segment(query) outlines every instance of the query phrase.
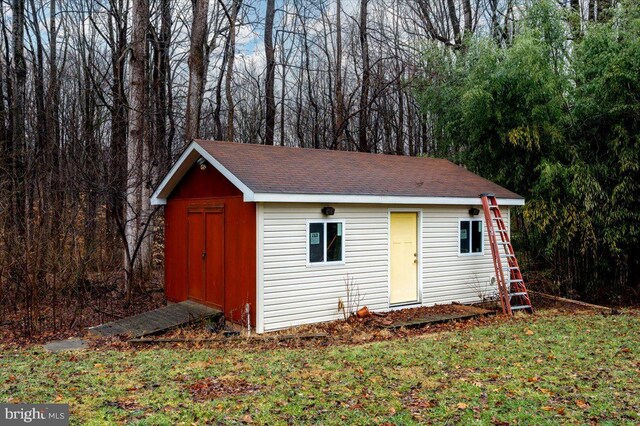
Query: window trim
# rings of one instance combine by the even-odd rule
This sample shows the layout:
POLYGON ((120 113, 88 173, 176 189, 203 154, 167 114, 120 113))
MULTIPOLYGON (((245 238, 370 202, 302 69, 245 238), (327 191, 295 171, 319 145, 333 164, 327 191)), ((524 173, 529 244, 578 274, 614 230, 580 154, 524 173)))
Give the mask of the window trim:
POLYGON ((345 251, 346 243, 346 221, 343 219, 307 219, 306 224, 305 244, 306 246, 306 267, 327 266, 344 265, 345 263, 346 249, 345 251), (327 234, 327 223, 340 223, 342 226, 342 240, 341 261, 327 261, 327 242, 326 238, 327 234), (310 224, 322 223, 324 228, 324 234, 323 257, 324 261, 320 262, 310 262, 310 243, 309 239, 310 231, 310 224))
POLYGON ((471 222, 484 222, 484 218, 459 218, 457 231, 458 237, 457 239, 458 243, 458 257, 477 256, 483 256, 485 253, 485 234, 486 224, 483 224, 482 228, 481 237, 481 252, 472 252, 471 249, 473 245, 472 240, 472 227, 471 222), (460 237, 461 224, 464 220, 470 222, 469 229, 469 253, 462 253, 461 250, 461 235, 460 237))

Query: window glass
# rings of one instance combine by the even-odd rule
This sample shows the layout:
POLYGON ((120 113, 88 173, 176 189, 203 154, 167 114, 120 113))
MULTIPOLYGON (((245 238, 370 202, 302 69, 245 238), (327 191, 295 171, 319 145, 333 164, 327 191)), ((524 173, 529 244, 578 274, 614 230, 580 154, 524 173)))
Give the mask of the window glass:
POLYGON ((472 253, 482 253, 482 244, 483 240, 482 235, 482 222, 478 220, 471 222, 471 249, 472 253))
POLYGON ((325 239, 324 230, 324 223, 311 223, 309 226, 309 234, 308 238, 309 246, 309 262, 311 263, 324 262, 324 243, 325 239))
POLYGON ((460 240, 460 253, 465 254, 470 252, 470 221, 460 221, 460 228, 459 232, 460 240))
POLYGON ((327 223, 327 252, 327 257, 326 261, 329 262, 342 261, 343 228, 342 223, 338 222, 339 223, 327 223))

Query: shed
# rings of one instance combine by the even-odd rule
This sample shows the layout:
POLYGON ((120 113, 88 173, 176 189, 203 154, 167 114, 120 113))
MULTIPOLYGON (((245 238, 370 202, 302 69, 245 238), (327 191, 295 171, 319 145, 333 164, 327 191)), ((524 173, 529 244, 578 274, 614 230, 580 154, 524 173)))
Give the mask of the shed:
POLYGON ((334 320, 343 316, 338 304, 352 301, 375 311, 456 302, 474 302, 496 291, 492 261, 479 195, 487 192, 496 194, 509 224, 509 207, 525 204, 522 197, 461 167, 443 159, 296 148, 197 140, 188 146, 153 194, 151 201, 153 205, 165 205, 165 290, 168 301, 191 300, 221 309, 229 321, 242 322, 248 306, 252 326, 261 333, 299 325, 334 320), (347 289, 359 296, 347 298, 347 289))

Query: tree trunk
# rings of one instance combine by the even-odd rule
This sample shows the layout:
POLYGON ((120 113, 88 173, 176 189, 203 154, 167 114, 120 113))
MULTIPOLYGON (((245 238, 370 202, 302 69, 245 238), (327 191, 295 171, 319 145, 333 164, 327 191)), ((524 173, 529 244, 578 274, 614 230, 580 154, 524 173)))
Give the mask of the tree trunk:
MULTIPOLYGON (((282 71, 281 95, 280 98, 280 146, 285 146, 285 107, 286 97, 285 99, 286 91, 286 73, 287 75, 286 64, 284 60, 281 65, 282 71)), ((299 83, 302 84, 302 82, 299 83)))
POLYGON ((215 92, 215 107, 213 112, 213 116, 215 137, 218 140, 223 140, 224 135, 221 117, 222 99, 222 87, 225 75, 226 64, 228 57, 228 41, 225 45, 225 48, 223 56, 215 92))
POLYGON ((267 0, 266 6, 264 42, 266 62, 265 95, 266 106, 265 111, 265 120, 266 124, 265 133, 265 145, 274 145, 275 115, 276 114, 275 105, 274 85, 275 81, 275 53, 273 39, 273 30, 275 10, 275 0, 267 0))
POLYGON ((241 6, 242 0, 233 0, 231 13, 229 18, 229 35, 227 41, 227 65, 225 87, 227 107, 227 141, 234 141, 234 125, 235 109, 232 90, 236 39, 236 23, 239 10, 241 6))
POLYGON ((107 23, 109 31, 109 41, 112 47, 111 57, 112 75, 110 90, 112 104, 110 109, 111 131, 108 182, 110 213, 109 225, 112 229, 117 228, 120 233, 124 233, 125 206, 126 202, 127 150, 127 132, 128 120, 127 99, 125 91, 125 78, 127 43, 127 10, 124 4, 124 0, 110 1, 111 10, 109 11, 107 23))
MULTIPOLYGON (((50 0, 50 5, 49 16, 50 21, 49 54, 49 84, 48 89, 47 126, 47 134, 49 138, 47 155, 48 159, 52 184, 57 180, 57 173, 59 165, 58 151, 59 137, 59 114, 60 94, 58 78, 57 55, 57 38, 56 15, 56 6, 57 0, 50 0)), ((55 210, 61 206, 54 205, 55 210)))
POLYGON ((161 0, 160 4, 161 12, 161 26, 157 43, 156 59, 155 63, 156 71, 154 88, 156 100, 155 134, 157 141, 161 146, 160 152, 155 153, 162 158, 158 162, 161 166, 160 174, 166 173, 170 168, 172 161, 172 132, 167 130, 167 123, 170 113, 170 95, 171 97, 169 49, 171 38, 171 24, 172 26, 170 0, 161 0))
POLYGON ((149 22, 149 8, 147 0, 132 0, 132 24, 130 48, 130 100, 129 123, 127 147, 127 199, 125 236, 127 245, 125 260, 126 283, 125 288, 127 305, 131 302, 132 281, 140 273, 145 272, 149 258, 149 240, 145 233, 150 210, 149 201, 146 195, 147 189, 145 172, 149 161, 145 127, 145 112, 147 105, 147 74, 146 38, 149 22))
POLYGON ((342 35, 341 12, 341 0, 336 0, 336 47, 335 58, 336 56, 335 73, 335 109, 334 134, 333 149, 341 149, 344 139, 345 116, 344 107, 344 99, 342 79, 342 35))
POLYGON ((456 9, 455 0, 447 0, 449 19, 453 33, 454 41, 456 45, 460 45, 461 43, 460 23, 458 18, 456 9))
POLYGON ((370 65, 367 28, 368 0, 360 0, 360 14, 359 33, 362 61, 362 78, 360 100, 359 104, 358 143, 358 149, 362 152, 370 152, 367 135, 369 102, 370 72, 370 65))
POLYGON ((24 233, 26 224, 25 206, 26 200, 24 177, 24 152, 26 143, 25 128, 25 103, 27 70, 24 52, 25 0, 13 0, 12 10, 13 30, 13 61, 14 65, 13 78, 12 133, 12 168, 11 192, 13 196, 11 217, 15 226, 15 231, 19 234, 24 233))
POLYGON ((193 0, 193 16, 190 47, 188 63, 189 67, 189 81, 187 98, 185 132, 185 140, 188 142, 199 137, 200 117, 204 94, 204 90, 206 81, 207 55, 208 13, 209 4, 209 0, 193 0))
POLYGON ((463 0, 463 5, 464 21, 465 19, 464 26, 465 32, 464 36, 469 37, 473 29, 473 20, 472 9, 470 0, 463 0))

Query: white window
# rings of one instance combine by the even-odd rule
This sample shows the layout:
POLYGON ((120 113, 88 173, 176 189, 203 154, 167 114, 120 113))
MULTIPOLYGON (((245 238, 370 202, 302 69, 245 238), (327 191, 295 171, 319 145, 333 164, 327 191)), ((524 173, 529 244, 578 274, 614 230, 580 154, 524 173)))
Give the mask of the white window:
POLYGON ((472 255, 474 254, 479 255, 483 254, 483 219, 460 219, 459 224, 459 254, 464 255, 472 255))
POLYGON ((307 222, 307 260, 309 265, 326 264, 339 264, 344 263, 344 221, 340 220, 315 220, 307 222))

